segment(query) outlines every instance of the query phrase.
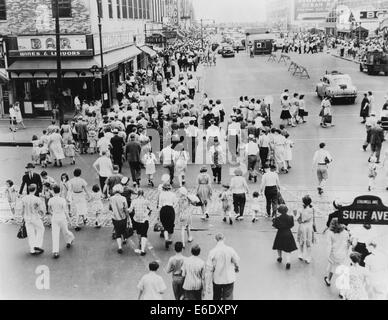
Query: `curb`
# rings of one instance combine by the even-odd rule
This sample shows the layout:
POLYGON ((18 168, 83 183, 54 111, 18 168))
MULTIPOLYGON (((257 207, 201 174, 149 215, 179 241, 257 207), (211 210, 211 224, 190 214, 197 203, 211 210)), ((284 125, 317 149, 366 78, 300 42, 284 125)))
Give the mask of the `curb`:
POLYGON ((337 58, 351 62, 353 62, 357 64, 361 64, 359 63, 361 62, 353 60, 348 58, 342 57, 338 55, 334 54, 331 54, 332 56, 337 58))
POLYGON ((0 142, 0 147, 32 147, 32 143, 30 142, 25 142, 19 141, 21 142, 0 142))

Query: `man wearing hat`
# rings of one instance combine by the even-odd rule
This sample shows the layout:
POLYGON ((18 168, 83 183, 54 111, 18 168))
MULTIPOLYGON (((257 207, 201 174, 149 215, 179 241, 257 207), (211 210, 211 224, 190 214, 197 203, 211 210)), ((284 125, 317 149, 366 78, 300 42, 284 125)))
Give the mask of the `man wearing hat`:
POLYGON ((141 147, 140 143, 136 140, 136 136, 133 132, 130 136, 130 141, 127 143, 125 152, 125 156, 127 160, 129 163, 131 173, 134 185, 135 184, 140 185, 141 169, 141 147))
POLYGON ((224 151, 219 141, 219 137, 214 137, 214 143, 215 144, 210 147, 209 152, 211 160, 211 166, 213 174, 214 181, 221 185, 222 173, 222 165, 225 164, 225 158, 224 151))
POLYGON ((113 164, 118 165, 119 167, 119 172, 120 174, 122 170, 123 158, 123 153, 125 144, 124 140, 120 135, 119 137, 119 133, 118 129, 114 129, 113 132, 114 136, 111 138, 110 142, 112 147, 111 152, 113 160, 113 164))
POLYGON ((41 176, 39 174, 32 172, 35 167, 32 163, 28 163, 25 168, 28 170, 25 173, 22 178, 22 183, 19 192, 20 195, 22 195, 24 187, 26 186, 27 188, 27 194, 29 194, 29 189, 28 187, 33 184, 36 185, 35 192, 35 196, 39 196, 42 190, 43 185, 42 184, 41 176))
POLYGON ((75 131, 76 129, 79 145, 80 153, 82 154, 87 153, 87 126, 85 122, 83 121, 83 117, 81 116, 79 117, 78 118, 77 122, 75 125, 75 131))

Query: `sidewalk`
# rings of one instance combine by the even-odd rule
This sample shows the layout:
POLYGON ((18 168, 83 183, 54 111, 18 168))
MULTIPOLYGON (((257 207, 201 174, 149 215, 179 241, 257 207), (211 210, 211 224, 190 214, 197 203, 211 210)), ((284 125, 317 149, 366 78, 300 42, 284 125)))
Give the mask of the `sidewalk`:
POLYGON ((32 136, 34 135, 41 136, 43 130, 47 128, 50 125, 51 121, 50 119, 25 119, 24 122, 26 129, 22 129, 20 126, 16 132, 12 132, 9 128, 9 119, 0 119, 0 146, 10 146, 18 145, 23 146, 27 144, 31 145, 32 136))
POLYGON ((357 64, 361 63, 356 59, 358 58, 354 59, 349 57, 343 56, 345 57, 341 57, 339 53, 338 54, 338 50, 331 50, 330 54, 335 57, 340 59, 356 63, 357 64))

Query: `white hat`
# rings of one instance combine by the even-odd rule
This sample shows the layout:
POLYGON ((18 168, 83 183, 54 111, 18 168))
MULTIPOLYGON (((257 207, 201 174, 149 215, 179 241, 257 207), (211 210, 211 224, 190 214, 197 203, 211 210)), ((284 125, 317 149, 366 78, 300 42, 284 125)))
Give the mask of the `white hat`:
POLYGON ((178 190, 180 194, 187 196, 188 194, 188 192, 186 188, 184 187, 182 187, 178 190))

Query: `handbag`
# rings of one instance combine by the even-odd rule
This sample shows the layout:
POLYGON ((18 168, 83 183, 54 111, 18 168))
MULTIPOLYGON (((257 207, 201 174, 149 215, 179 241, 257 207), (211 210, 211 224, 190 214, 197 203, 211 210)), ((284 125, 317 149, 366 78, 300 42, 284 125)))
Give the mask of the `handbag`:
POLYGON ((316 233, 317 231, 316 225, 315 222, 315 209, 313 209, 313 232, 316 233))
POLYGON ((278 189, 277 196, 278 205, 282 205, 285 204, 285 201, 281 194, 279 190, 278 189))
POLYGON ((308 116, 309 115, 308 111, 304 111, 303 114, 303 116, 308 116))
POLYGON ((330 115, 325 115, 324 118, 324 122, 327 123, 331 124, 332 122, 332 116, 330 115))
POLYGON ((22 239, 28 238, 27 237, 27 232, 25 224, 25 222, 23 222, 23 223, 19 229, 17 234, 17 238, 22 239))
POLYGON ((156 222, 153 229, 154 229, 154 232, 159 232, 164 231, 164 228, 162 224, 158 221, 159 222, 156 222))

